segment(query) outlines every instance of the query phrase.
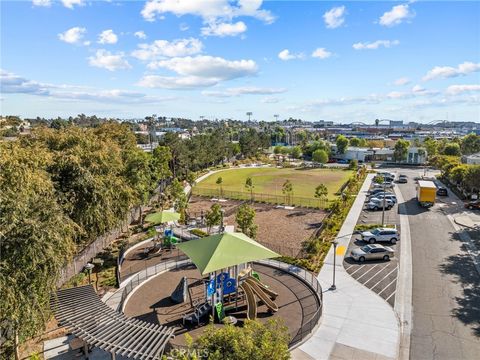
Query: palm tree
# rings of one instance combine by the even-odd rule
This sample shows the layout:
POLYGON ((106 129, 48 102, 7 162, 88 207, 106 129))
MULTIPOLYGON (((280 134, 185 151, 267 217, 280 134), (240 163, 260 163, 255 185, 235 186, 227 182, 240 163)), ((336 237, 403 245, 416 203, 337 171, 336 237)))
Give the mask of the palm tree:
POLYGON ((246 114, 248 117, 248 121, 250 121, 250 119, 253 114, 252 112, 247 112, 246 114))

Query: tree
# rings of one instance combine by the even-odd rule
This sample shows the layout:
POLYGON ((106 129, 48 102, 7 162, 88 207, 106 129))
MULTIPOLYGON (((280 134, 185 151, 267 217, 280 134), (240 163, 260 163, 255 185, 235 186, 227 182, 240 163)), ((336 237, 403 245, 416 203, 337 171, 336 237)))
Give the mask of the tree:
POLYGON ((291 203, 291 198, 293 194, 293 186, 291 182, 287 179, 284 183, 282 187, 282 192, 285 196, 286 200, 286 202, 289 206, 291 203))
POLYGON ((299 159, 302 155, 302 151, 300 146, 294 146, 291 150, 291 154, 292 158, 297 159, 299 159))
POLYGON ((208 230, 209 234, 210 232, 212 227, 221 224, 222 216, 222 209, 220 205, 218 204, 213 204, 210 209, 210 210, 206 212, 205 219, 208 230))
POLYGON ((340 154, 344 154, 349 144, 349 140, 343 135, 338 135, 336 139, 337 153, 340 154))
POLYGON ((222 188, 223 179, 222 177, 218 177, 216 181, 216 183, 219 187, 219 197, 223 197, 223 186, 222 188))
POLYGON ((315 198, 322 199, 326 199, 326 198, 328 195, 328 191, 327 187, 323 184, 319 184, 315 189, 315 198))
POLYGON ((466 172, 464 182, 467 187, 471 192, 476 191, 477 193, 480 189, 480 165, 471 165, 473 166, 469 166, 466 172))
POLYGON ((438 144, 437 141, 432 138, 428 137, 424 139, 423 145, 425 148, 429 157, 436 155, 437 153, 438 144))
POLYGON ((258 226, 254 222, 255 217, 256 213, 255 210, 246 204, 242 204, 239 208, 236 214, 236 221, 242 233, 243 233, 253 239, 257 238, 256 237, 258 226))
POLYGON ((184 351, 173 350, 168 354, 168 358, 174 360, 195 360, 199 359, 220 360, 244 360, 248 359, 255 360, 285 360, 290 359, 290 354, 288 348, 289 336, 287 327, 277 320, 272 319, 263 323, 257 320, 246 320, 243 327, 228 325, 219 328, 212 324, 208 325, 203 333, 199 337, 193 340, 190 336, 187 341, 188 350, 184 351))
POLYGON ((78 230, 75 225, 65 213, 57 201, 56 191, 47 170, 52 163, 52 156, 42 145, 23 146, 16 142, 0 143, 0 218, 0 286, 1 292, 0 313, 1 335, 6 339, 2 346, 2 352, 5 358, 19 358, 18 348, 20 343, 40 333, 49 317, 49 302, 51 293, 55 290, 57 281, 61 270, 74 251, 72 236, 74 231, 78 230))
POLYGON ((461 153, 464 155, 469 155, 475 153, 480 152, 480 135, 477 135, 473 133, 470 133, 463 138, 461 142, 461 153))
POLYGON ((406 160, 408 152, 408 147, 409 149, 410 144, 407 140, 401 139, 399 139, 395 144, 393 157, 396 162, 398 162, 406 160))
POLYGON ((460 156, 461 152, 460 153, 460 148, 459 144, 453 142, 448 144, 444 147, 443 154, 449 156, 460 156))
POLYGON ((353 159, 349 161, 349 167, 347 167, 351 170, 356 170, 358 167, 358 160, 354 159, 353 159))
POLYGON ((361 142, 359 138, 355 137, 354 137, 349 140, 350 147, 351 146, 356 147, 360 146, 360 144, 361 142))
POLYGON ((245 187, 250 193, 251 201, 252 203, 254 199, 253 195, 253 191, 254 187, 252 178, 248 176, 245 182, 245 187))
POLYGON ((315 150, 312 156, 312 160, 315 162, 321 163, 323 164, 327 162, 328 162, 328 155, 326 151, 325 150, 317 149, 319 150, 315 150))
POLYGON ((281 154, 283 146, 278 145, 274 147, 274 154, 278 155, 281 154))

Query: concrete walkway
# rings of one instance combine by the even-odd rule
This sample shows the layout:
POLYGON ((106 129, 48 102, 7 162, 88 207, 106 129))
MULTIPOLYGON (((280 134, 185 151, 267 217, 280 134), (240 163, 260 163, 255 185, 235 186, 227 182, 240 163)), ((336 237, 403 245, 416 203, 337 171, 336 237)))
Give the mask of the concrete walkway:
POLYGON ((336 291, 327 290, 332 286, 334 250, 332 246, 326 257, 318 278, 324 290, 324 307, 320 325, 313 335, 308 341, 292 352, 292 358, 297 360, 304 359, 333 360, 348 359, 370 359, 374 360, 387 359, 395 359, 397 355, 400 336, 399 325, 397 318, 392 308, 380 297, 353 279, 345 270, 343 266, 343 259, 355 226, 363 207, 366 196, 373 174, 369 174, 360 191, 336 239, 338 243, 335 269, 336 275, 336 291))

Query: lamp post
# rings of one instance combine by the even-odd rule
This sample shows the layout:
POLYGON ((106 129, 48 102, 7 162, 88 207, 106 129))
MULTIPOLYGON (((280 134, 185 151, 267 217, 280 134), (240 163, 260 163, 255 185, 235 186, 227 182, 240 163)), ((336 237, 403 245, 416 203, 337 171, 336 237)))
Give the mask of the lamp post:
POLYGON ((87 270, 89 279, 89 284, 91 284, 91 277, 92 269, 93 269, 95 265, 91 263, 88 263, 83 267, 87 270))
POLYGON ((335 280, 336 262, 336 250, 338 243, 337 241, 333 241, 334 250, 333 267, 333 282, 330 288, 330 290, 336 290, 335 280))
POLYGON ((224 216, 225 210, 223 209, 221 209, 221 225, 220 223, 219 233, 223 233, 225 229, 224 226, 224 216))
POLYGON ((382 226, 384 226, 385 222, 384 223, 385 211, 385 205, 386 199, 385 195, 386 189, 385 183, 385 179, 384 177, 383 184, 383 197, 382 202, 383 200, 382 217, 382 226))

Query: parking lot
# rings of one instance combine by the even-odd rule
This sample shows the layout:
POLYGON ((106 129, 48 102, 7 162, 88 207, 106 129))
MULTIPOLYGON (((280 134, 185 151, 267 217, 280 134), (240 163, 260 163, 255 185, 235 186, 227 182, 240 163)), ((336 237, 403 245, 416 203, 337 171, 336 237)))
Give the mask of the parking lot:
MULTIPOLYGON (((362 241, 359 233, 354 233, 351 238, 343 264, 347 272, 355 279, 368 288, 375 292, 389 303, 393 307, 394 307, 396 286, 398 270, 398 257, 400 254, 400 241, 393 245, 389 243, 382 243, 380 244, 392 248, 395 252, 395 257, 387 261, 382 260, 366 261, 363 263, 359 263, 349 256, 352 249, 367 245, 367 242, 362 241)), ((382 224, 382 211, 371 211, 364 208, 358 220, 357 225, 382 224)), ((393 208, 385 211, 384 223, 388 225, 395 225, 400 232, 401 230, 399 226, 398 204, 395 204, 393 208)))

